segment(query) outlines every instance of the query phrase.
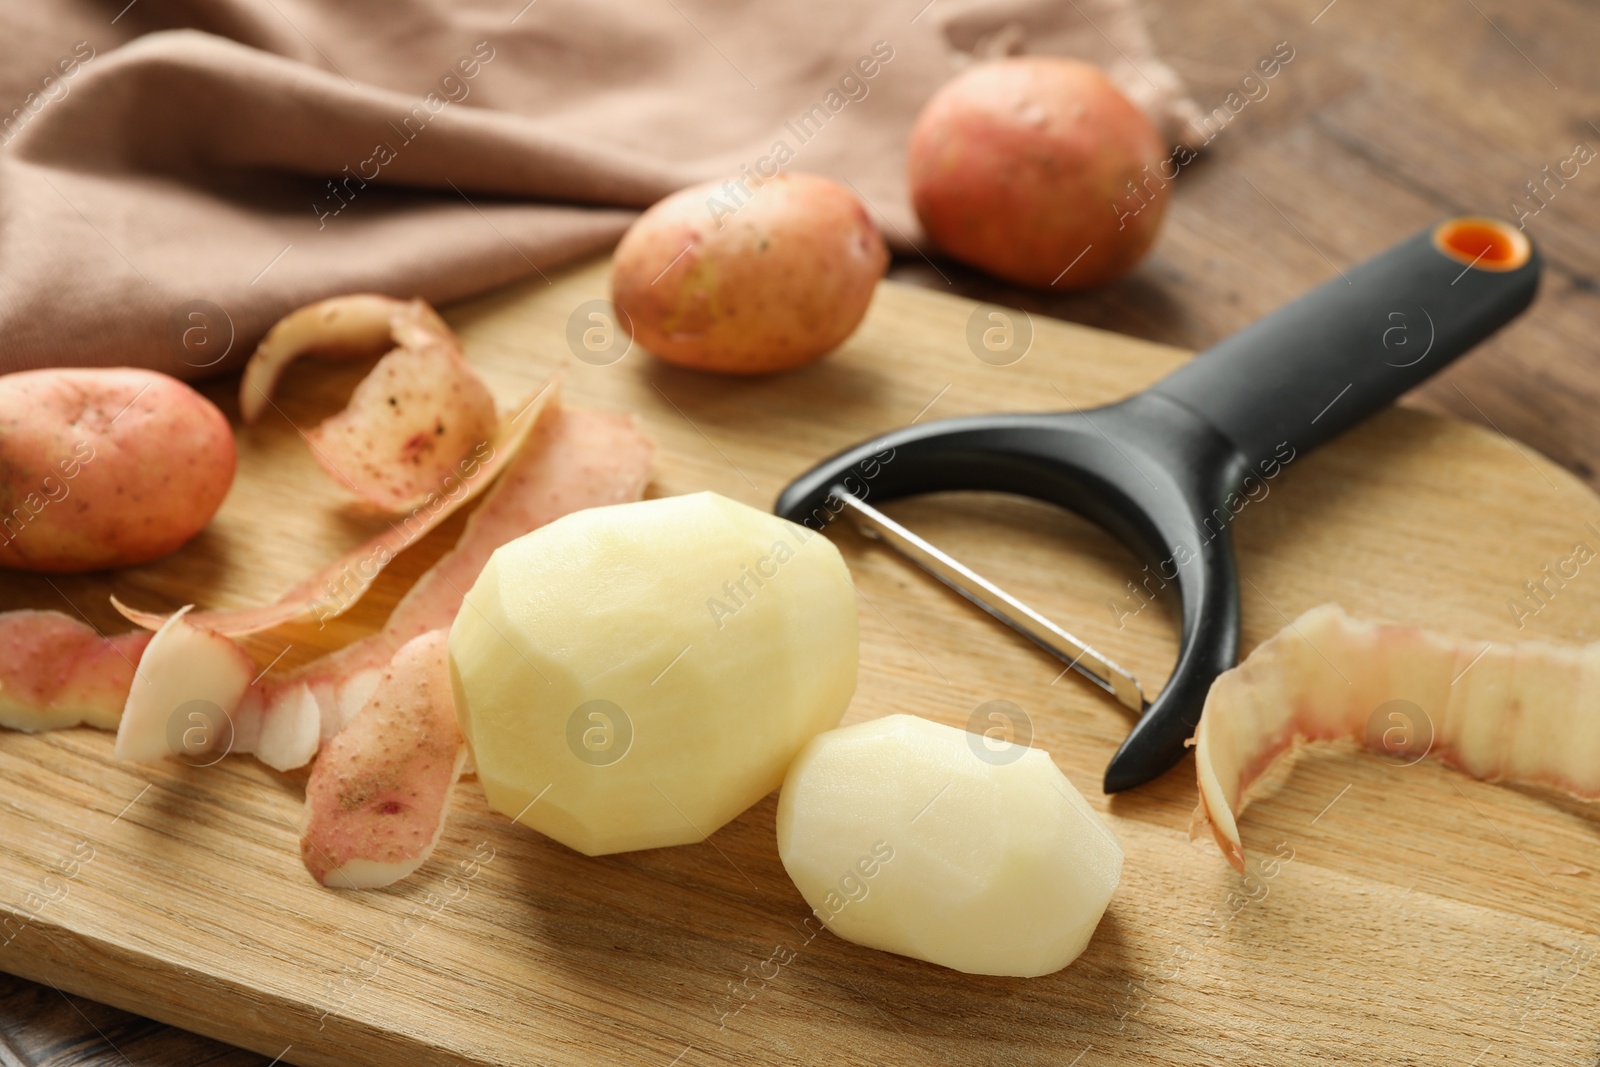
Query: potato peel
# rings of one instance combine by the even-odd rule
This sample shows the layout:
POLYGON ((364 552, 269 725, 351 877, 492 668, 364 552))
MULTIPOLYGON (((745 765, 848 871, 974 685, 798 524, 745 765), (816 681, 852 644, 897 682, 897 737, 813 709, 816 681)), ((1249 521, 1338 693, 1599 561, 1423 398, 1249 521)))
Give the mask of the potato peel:
POLYGON ((55 611, 16 610, 0 613, 0 726, 15 730, 34 732, 84 725, 116 730, 134 674, 152 635, 142 630, 104 638, 84 622, 55 611))
POLYGON ((1582 799, 1600 798, 1600 643, 1573 648, 1544 643, 1461 642, 1415 627, 1356 619, 1331 603, 1310 610, 1254 650, 1239 666, 1221 675, 1210 689, 1196 737, 1195 751, 1200 802, 1190 832, 1196 838, 1209 831, 1229 862, 1242 873, 1245 859, 1236 817, 1249 801, 1248 788, 1286 751, 1300 741, 1352 739, 1391 759, 1409 763, 1431 756, 1485 781, 1517 781, 1550 786, 1582 799))
POLYGON ((544 409, 523 452, 469 517, 455 546, 422 575, 396 606, 382 630, 266 682, 265 698, 268 716, 290 688, 305 684, 320 703, 323 738, 328 739, 355 714, 371 693, 378 675, 404 643, 426 632, 450 626, 465 596, 495 548, 566 514, 585 508, 639 500, 649 482, 654 448, 629 416, 565 408, 557 400, 544 409))
POLYGON ((379 355, 395 343, 355 389, 346 407, 304 436, 320 465, 336 480, 367 501, 392 513, 414 508, 445 484, 465 457, 495 434, 496 418, 492 395, 464 360, 457 337, 431 307, 421 300, 403 301, 370 293, 327 299, 291 313, 271 329, 246 366, 240 389, 241 412, 247 424, 258 419, 285 367, 302 354, 320 352, 348 358, 379 355))
POLYGON ((281 697, 269 703, 262 702, 258 728, 247 748, 241 746, 241 751, 249 751, 262 763, 276 770, 287 771, 304 766, 315 757, 323 740, 320 706, 310 688, 302 684, 291 688, 281 697))
POLYGON ((245 366, 240 386, 240 413, 245 424, 255 423, 267 406, 284 369, 297 358, 311 353, 340 358, 371 358, 383 354, 394 340, 393 319, 407 302, 379 294, 352 294, 316 302, 289 313, 270 328, 245 366))
MULTIPOLYGON (((255 672, 254 663, 246 652, 231 639, 194 624, 186 607, 172 614, 151 638, 130 685, 117 732, 114 754, 117 759, 132 762, 152 762, 180 753, 173 743, 175 718, 178 734, 187 740, 191 714, 200 716, 192 722, 204 729, 203 744, 217 744, 220 720, 211 708, 228 718, 235 711, 255 672)), ((192 756, 205 749, 185 747, 185 754, 192 756)))
POLYGON ((447 659, 447 634, 433 630, 402 645, 362 710, 330 741, 313 768, 306 788, 306 822, 301 841, 302 860, 313 877, 326 887, 373 888, 389 885, 412 873, 425 862, 439 841, 453 789, 467 752, 457 725, 447 659))
MULTIPOLYGON (((560 387, 554 378, 521 406, 516 414, 502 421, 484 457, 462 470, 458 488, 452 493, 435 493, 383 533, 335 559, 269 604, 238 609, 197 612, 190 622, 225 635, 247 635, 310 616, 323 620, 343 614, 363 596, 389 562, 490 486, 523 449, 539 419, 541 410, 554 399, 560 387)), ((159 629, 169 614, 137 609, 113 597, 111 602, 126 619, 146 629, 159 629)))
POLYGON ((403 345, 385 355, 355 389, 346 407, 305 435, 319 463, 335 479, 367 501, 392 513, 416 507, 430 494, 438 491, 476 447, 494 438, 497 423, 494 401, 486 386, 464 361, 453 335, 437 336, 416 330, 421 339, 417 344, 403 345))
MULTIPOLYGON (((423 633, 448 627, 488 557, 503 543, 575 510, 640 499, 649 481, 654 448, 629 416, 565 409, 555 402, 541 410, 518 456, 466 524, 456 545, 419 578, 393 611, 383 630, 277 677, 255 679, 233 700, 214 700, 233 725, 231 752, 253 755, 280 772, 303 766, 367 703, 399 648, 423 633)), ((51 625, 67 635, 69 649, 101 641, 88 628, 56 613, 18 612, 0 616, 0 650, 16 650, 18 662, 47 662, 66 671, 54 645, 37 637, 30 616, 54 616, 51 625)), ((111 651, 100 648, 83 667, 105 707, 88 723, 115 730, 130 692, 133 664, 121 676, 102 670, 111 651)), ((135 726, 142 758, 153 759, 172 754, 164 720, 152 713, 135 726)), ((234 663, 243 672, 250 661, 244 650, 220 631, 206 631, 207 656, 234 663)), ((155 685, 168 685, 167 673, 190 670, 184 659, 163 653, 152 660, 147 676, 155 685)), ((138 632, 109 640, 136 662, 152 635, 138 632)), ((0 662, 0 715, 6 712, 5 698, 17 682, 18 672, 0 662)), ((48 729, 59 723, 37 717, 16 719, 20 728, 48 729)), ((182 610, 183 627, 200 628, 207 615, 182 610)), ((160 630, 175 617, 136 613, 160 630)))

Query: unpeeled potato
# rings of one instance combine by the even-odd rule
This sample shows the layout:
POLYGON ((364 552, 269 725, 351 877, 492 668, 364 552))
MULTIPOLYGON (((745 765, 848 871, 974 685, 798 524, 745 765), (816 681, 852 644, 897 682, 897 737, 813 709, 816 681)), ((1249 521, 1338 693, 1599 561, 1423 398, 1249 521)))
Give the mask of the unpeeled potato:
POLYGON ((0 377, 0 566, 47 572, 75 572, 147 562, 173 552, 206 525, 226 495, 235 472, 235 446, 227 420, 214 404, 181 381, 149 370, 118 369, 39 369, 0 377))
POLYGON ((912 131, 908 154, 908 176, 914 208, 936 245, 952 256, 1004 279, 1029 285, 1067 289, 1099 285, 1127 274, 1156 239, 1173 170, 1152 122, 1093 65, 1061 57, 1029 55, 975 65, 943 87, 925 106, 912 131))
POLYGON ((611 281, 613 302, 622 324, 646 350, 669 362, 700 369, 747 375, 792 369, 825 355, 851 334, 863 318, 888 261, 886 246, 858 199, 845 187, 819 176, 795 172, 756 183, 706 183, 674 193, 647 210, 625 234, 615 254, 611 281))

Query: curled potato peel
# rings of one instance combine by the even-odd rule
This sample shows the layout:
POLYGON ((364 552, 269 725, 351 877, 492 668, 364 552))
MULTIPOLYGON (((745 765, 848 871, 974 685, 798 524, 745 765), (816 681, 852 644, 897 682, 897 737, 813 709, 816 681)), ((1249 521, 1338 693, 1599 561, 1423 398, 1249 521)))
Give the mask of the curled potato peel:
POLYGON ((189 727, 191 715, 200 717, 193 721, 207 734, 192 751, 183 740, 183 754, 192 755, 219 742, 215 728, 236 708, 256 671, 250 656, 231 639, 192 623, 187 606, 168 617, 149 642, 129 689, 118 727, 114 753, 117 759, 132 762, 152 762, 181 753, 173 735, 182 740, 189 727))
POLYGON ((457 725, 447 662, 447 632, 439 629, 414 638, 399 649, 359 713, 331 740, 312 769, 306 792, 306 821, 301 840, 301 856, 309 872, 324 886, 370 889, 391 884, 414 872, 430 856, 442 832, 453 787, 466 759, 466 749, 457 725))
POLYGON ((327 299, 292 312, 271 329, 246 366, 240 389, 241 414, 247 423, 258 421, 284 368, 304 354, 317 353, 344 358, 383 357, 355 389, 346 408, 304 435, 320 465, 335 479, 372 504, 395 513, 415 507, 446 480, 474 447, 493 438, 497 422, 492 396, 464 359, 456 336, 431 307, 421 300, 402 301, 372 293, 327 299))
POLYGON ((267 406, 284 369, 300 356, 310 353, 339 358, 369 358, 383 354, 393 341, 393 317, 404 308, 404 302, 379 294, 355 294, 323 300, 295 310, 277 322, 266 334, 244 368, 239 395, 241 417, 248 425, 257 421, 267 406))
POLYGON ((1239 666, 1221 675, 1210 689, 1195 740, 1199 803, 1191 833, 1198 838, 1209 831, 1231 865, 1243 872, 1244 855, 1237 817, 1249 800, 1248 790, 1282 754, 1300 742, 1351 739, 1380 754, 1406 762, 1435 757, 1481 780, 1529 782, 1549 786, 1583 799, 1600 799, 1600 643, 1571 648, 1536 641, 1512 644, 1456 640, 1415 627, 1352 618, 1335 604, 1312 608, 1253 651, 1239 666))
MULTIPOLYGON (((389 562, 486 489, 520 453, 545 407, 558 393, 558 379, 552 379, 497 423, 492 398, 462 358, 455 334, 426 303, 361 293, 312 304, 285 317, 267 335, 247 365, 241 387, 241 409, 247 422, 259 417, 284 366, 310 351, 353 357, 374 355, 391 341, 398 343, 358 386, 348 407, 305 436, 322 465, 374 504, 405 511, 388 530, 325 565, 271 603, 247 608, 196 613, 191 622, 227 636, 253 633, 313 615, 323 621, 346 612, 363 596, 389 562)), ((112 603, 131 622, 154 631, 168 616, 126 605, 113 596, 112 603)))
MULTIPOLYGON (((245 635, 311 616, 323 620, 343 614, 359 600, 393 558, 444 522, 452 513, 481 494, 511 464, 527 442, 545 405, 553 402, 559 386, 553 379, 523 404, 519 412, 502 421, 481 462, 474 457, 462 469, 455 490, 434 494, 380 535, 333 560, 271 603, 247 608, 196 613, 192 621, 224 635, 245 635)), ((168 615, 132 607, 113 597, 111 602, 124 617, 145 629, 158 629, 168 615)))

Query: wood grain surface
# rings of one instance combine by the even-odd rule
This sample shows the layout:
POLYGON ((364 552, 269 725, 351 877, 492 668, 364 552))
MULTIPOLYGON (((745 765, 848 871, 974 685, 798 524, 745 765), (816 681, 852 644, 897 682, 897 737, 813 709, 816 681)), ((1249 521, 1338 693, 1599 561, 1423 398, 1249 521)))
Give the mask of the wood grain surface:
MULTIPOLYGON (((1318 750, 1301 759, 1242 823, 1254 854, 1283 857, 1247 896, 1213 847, 1186 840, 1195 789, 1189 762, 1147 789, 1107 799, 1098 776, 1128 726, 1122 710, 1028 644, 867 540, 838 531, 860 591, 863 676, 847 722, 906 710, 962 726, 989 700, 1012 700, 1029 714, 1034 736, 1112 824, 1128 853, 1123 885, 1086 956, 1062 973, 1031 982, 967 976, 805 932, 806 908, 776 858, 771 797, 699 846, 587 859, 487 812, 475 783, 465 782, 438 852, 416 877, 388 890, 355 894, 318 888, 300 867, 294 839, 303 784, 239 757, 210 768, 119 766, 100 732, 0 736, 1 902, 21 903, 66 856, 87 857, 0 954, 3 969, 298 1064, 624 1064, 1017 1062, 1312 1062, 1333 1056, 1403 1062, 1547 1062, 1558 1050, 1588 1049, 1600 991, 1593 978, 1590 875, 1558 872, 1600 865, 1593 812, 1541 793, 1483 785, 1430 765, 1401 769, 1355 754, 1318 750)), ((1094 407, 1146 385, 1185 358, 1176 350, 1036 317, 1032 350, 1007 368, 978 361, 966 341, 972 303, 887 283, 861 331, 833 358, 789 377, 750 381, 709 378, 631 355, 607 367, 572 360, 564 337, 574 314, 605 293, 604 263, 453 310, 471 360, 507 403, 565 361, 570 402, 636 413, 661 448, 653 494, 710 488, 763 507, 809 461, 892 424, 969 412, 1094 407)), ((1295 460, 1235 522, 1245 588, 1247 646, 1319 601, 1482 638, 1518 635, 1505 601, 1600 516, 1600 502, 1571 475, 1490 430, 1396 409, 1322 452, 1295 460)), ((241 479, 210 530, 175 557, 109 578, 28 580, 8 586, 8 606, 70 603, 104 626, 106 590, 165 607, 193 598, 224 606, 263 597, 362 536, 374 521, 313 470, 297 431, 334 405, 361 368, 310 364, 289 377, 280 417, 241 434, 241 479)), ((1139 566, 1095 527, 1046 507, 981 495, 947 494, 891 506, 892 511, 1159 687, 1176 651, 1171 621, 1156 607, 1120 620, 1109 610, 1139 566)), ((291 628, 251 641, 260 664, 295 662, 376 623, 406 577, 394 573, 342 626, 291 628)), ((1600 634, 1600 605, 1576 594, 1558 598, 1522 632, 1567 639, 1600 634)))
MULTIPOLYGON (((1243 910, 1206 940, 1196 934, 1228 881, 1207 855, 1198 867, 1174 858, 1192 787, 1180 770, 1132 809, 1172 829, 1156 887, 1202 878, 1102 998, 1119 1004, 1107 1026, 1140 1035, 1140 1044, 1103 1044, 1086 1025, 1077 1044, 1061 1043, 1047 1062, 1068 1063, 1086 1043, 1137 1062, 1271 1062, 1368 1056, 1382 1062, 1595 1063, 1591 943, 1568 935, 1594 920, 1592 876, 1553 873, 1593 852, 1592 815, 1581 805, 1474 784, 1424 766, 1403 789, 1361 758, 1319 754, 1298 763, 1286 792, 1246 816, 1247 843, 1258 850, 1315 831, 1323 845, 1317 878, 1296 884, 1298 857, 1274 883, 1275 896, 1243 910), (1481 939, 1469 931, 1506 901, 1543 901, 1564 920, 1489 925, 1481 939), (1472 846, 1433 831, 1440 820, 1459 828, 1459 790, 1493 819, 1472 846), (1533 842, 1531 828, 1565 826, 1566 837, 1533 842), (1352 789, 1314 823, 1323 802, 1350 782, 1352 789), (1517 806, 1515 819, 1484 805, 1486 797, 1517 806), (1509 836, 1549 876, 1548 883, 1508 843, 1509 836), (1435 921, 1460 937, 1433 944, 1435 921), (1293 950, 1295 967, 1278 968, 1279 949, 1293 950)), ((1576 140, 1600 146, 1599 24, 1590 5, 1569 0, 1459 0, 1422 4, 1311 0, 1141 0, 1160 50, 1209 110, 1281 39, 1298 51, 1267 99, 1251 103, 1183 174, 1155 253, 1131 279, 1099 292, 1056 296, 1014 291, 937 258, 906 257, 893 268, 898 278, 1182 347, 1202 348, 1343 268, 1447 212, 1507 212, 1527 182, 1568 156, 1576 140)), ((1591 166, 1528 222, 1548 258, 1545 285, 1530 314, 1406 401, 1504 431, 1595 484, 1600 448, 1592 417, 1600 398, 1592 335, 1600 317, 1600 203, 1591 166)), ((211 1064, 266 1066, 291 1040, 255 1055, 38 984, 0 976, 0 1065, 211 1064)), ((860 1025, 900 1034, 933 1062, 1046 1062, 1042 1050, 1017 1051, 1000 1023, 973 1020, 995 1002, 945 978, 920 993, 888 992, 868 963, 799 976, 787 1014, 825 1031, 836 1016, 803 998, 853 996, 860 1025)), ((259 581, 315 554, 312 546, 244 538, 187 554, 202 590, 228 584, 206 568, 253 569, 258 553, 268 555, 259 581)), ((329 537, 354 537, 373 520, 338 506, 307 463, 291 491, 263 499, 279 511, 332 509, 329 537)), ((1540 621, 1572 635, 1597 635, 1585 613, 1597 595, 1580 583, 1540 621)), ((1434 542, 1394 538, 1385 554, 1399 571, 1450 564, 1434 542)), ((726 943, 712 982, 696 991, 709 1000, 767 947, 726 943)), ((830 1058, 835 1048, 793 1028, 779 1052, 751 1049, 747 1059, 830 1058)), ((1053 1009, 1032 984, 1008 990, 999 1017, 1026 1023, 1053 1009)), ((275 834, 273 850, 287 842, 298 791, 287 788, 251 832, 275 834)), ((0 607, 64 605, 52 589, 0 579, 0 607)), ((309 639, 340 642, 380 620, 397 582, 342 628, 309 639)), ((618 937, 619 960, 670 954, 671 936, 618 937)), ((1010 537, 1024 520, 1082 530, 1069 520, 1031 511, 971 532, 1010 537)), ((777 989, 734 1019, 737 1027, 770 1028, 777 989)), ((1524 581, 1515 534, 1484 557, 1524 581)), ((1457 632, 1505 607, 1497 585, 1476 614, 1438 623, 1457 632)), ((455 535, 453 525, 400 564, 413 575, 455 535)), ((137 918, 111 892, 94 902, 129 931, 137 918)), ((885 577, 932 597, 919 576, 884 560, 885 577)), ((450 938, 424 932, 407 950, 436 959, 450 938)), ((99 623, 110 625, 98 587, 73 593, 99 623)), ((763 823, 750 844, 770 852, 770 802, 745 819, 763 823)), ((1092 798, 1099 767, 1086 757, 1071 774, 1092 798)), ((227 1014, 272 1021, 271 1008, 243 998, 227 1014)), ((1055 541, 1065 569, 1091 544, 1055 541)), ((9 808, 0 846, 8 850, 24 816, 9 808)), ((113 993, 138 975, 97 983, 100 996, 138 1007, 113 993)), ((1240 521, 1247 552, 1253 525, 1278 513, 1265 509, 1240 521)), ((1117 910, 1100 936, 1130 942, 1117 910)), ((263 663, 305 634, 254 650, 263 663)), ((1092 621, 1097 606, 1060 599, 1050 609, 1082 608, 1092 621)), ((329 408, 298 392, 310 420, 329 408)), ((1129 893, 1134 893, 1142 862, 1130 853, 1129 893)), ((1251 616, 1249 640, 1277 624, 1251 616)), ((201 915, 227 913, 229 901, 211 901, 201 915)), ((175 818, 198 817, 178 794, 175 818)), ((60 829, 54 845, 69 849, 78 839, 60 829)), ((866 1060, 871 1044, 834 1058, 866 1060)), ((197 1021, 177 1010, 164 1017, 193 1026, 197 1021)), ((1442 582, 1425 599, 1456 595, 1442 582)), ((697 420, 723 447, 717 424, 697 420)), ((160 593, 164 577, 138 579, 160 593)), ((681 1062, 704 1062, 698 1045, 681 1062)))

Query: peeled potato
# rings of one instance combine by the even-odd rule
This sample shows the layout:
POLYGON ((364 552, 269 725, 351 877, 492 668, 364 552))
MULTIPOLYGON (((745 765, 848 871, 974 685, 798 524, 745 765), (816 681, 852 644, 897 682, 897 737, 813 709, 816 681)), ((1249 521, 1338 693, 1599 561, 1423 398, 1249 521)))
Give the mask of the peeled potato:
POLYGON ((858 651, 855 596, 844 560, 829 540, 802 527, 714 494, 704 493, 591 509, 569 515, 497 549, 473 587, 450 632, 449 655, 457 714, 491 807, 589 856, 699 841, 779 786, 794 754, 813 736, 837 724, 855 689, 858 651))
POLYGON ((814 739, 795 760, 785 780, 778 809, 777 834, 781 861, 813 911, 834 933, 847 940, 971 973, 1024 977, 1045 975, 1068 965, 1085 949, 1119 882, 1124 853, 1109 829, 1043 750, 1008 746, 997 750, 985 738, 903 713, 829 732, 814 739))

